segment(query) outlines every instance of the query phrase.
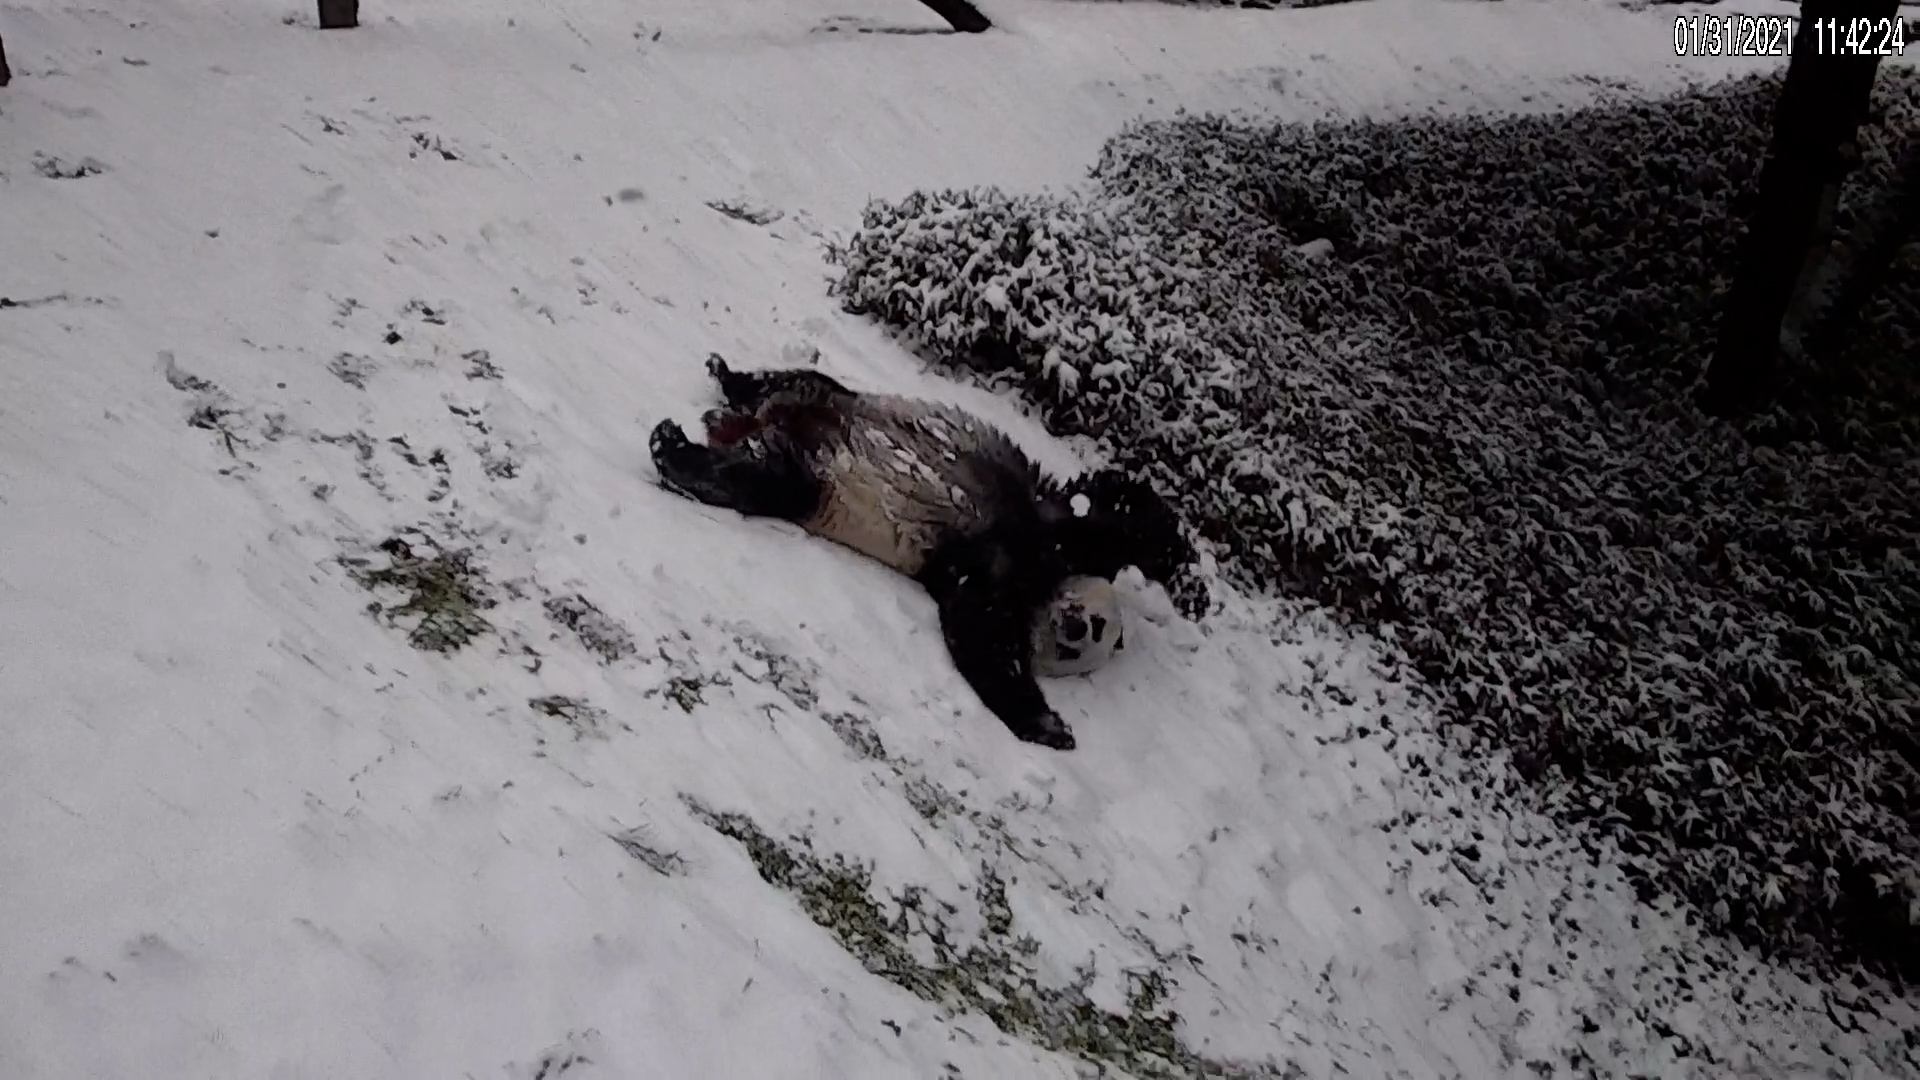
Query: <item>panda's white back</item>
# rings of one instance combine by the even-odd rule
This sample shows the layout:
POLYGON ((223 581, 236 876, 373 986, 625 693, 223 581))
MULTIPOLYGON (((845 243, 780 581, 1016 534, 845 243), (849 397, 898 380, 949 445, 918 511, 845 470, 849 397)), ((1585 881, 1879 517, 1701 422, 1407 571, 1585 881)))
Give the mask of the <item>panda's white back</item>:
POLYGON ((827 489, 820 511, 804 525, 810 532, 856 550, 909 575, 917 574, 937 542, 958 532, 974 532, 983 514, 1007 496, 990 486, 1027 473, 1026 458, 1000 431, 952 406, 887 395, 859 395, 840 407, 842 424, 814 452, 814 467, 827 489))

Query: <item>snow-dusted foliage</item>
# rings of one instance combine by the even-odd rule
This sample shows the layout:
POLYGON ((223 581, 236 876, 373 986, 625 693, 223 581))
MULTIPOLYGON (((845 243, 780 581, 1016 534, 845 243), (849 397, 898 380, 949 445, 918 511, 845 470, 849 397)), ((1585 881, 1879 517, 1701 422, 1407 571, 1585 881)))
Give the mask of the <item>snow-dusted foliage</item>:
MULTIPOLYGON (((1507 752, 1553 810, 1609 838, 1648 893, 1676 890, 1717 923, 1790 951, 1910 964, 1920 957, 1920 743, 1920 568, 1920 477, 1911 412, 1836 396, 1735 428, 1703 419, 1684 392, 1705 364, 1778 80, 1735 80, 1665 101, 1608 105, 1565 115, 1253 127, 1209 117, 1136 124, 1108 143, 1086 194, 1064 198, 947 190, 869 206, 862 230, 835 252, 844 304, 883 319, 936 359, 1002 373, 1043 403, 1050 424, 1097 437, 1118 462, 1153 473, 1244 581, 1315 597, 1381 629, 1436 686, 1464 736, 1507 752)), ((1920 124, 1920 78, 1887 69, 1861 142, 1865 165, 1839 217, 1843 234, 1861 192, 1886 178, 1889 148, 1920 124)), ((1885 341, 1903 341, 1893 297, 1874 310, 1885 341)))

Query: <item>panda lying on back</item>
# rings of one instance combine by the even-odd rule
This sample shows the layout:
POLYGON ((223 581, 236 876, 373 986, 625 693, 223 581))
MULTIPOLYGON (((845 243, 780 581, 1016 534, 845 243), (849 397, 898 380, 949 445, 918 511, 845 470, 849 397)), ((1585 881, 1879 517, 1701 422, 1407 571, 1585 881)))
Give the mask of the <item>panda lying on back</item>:
POLYGON ((918 581, 937 602, 944 639, 958 670, 984 702, 1019 738, 1060 749, 1074 748, 1073 732, 1047 703, 1034 677, 1034 619, 1066 579, 1084 576, 1110 579, 1130 564, 1169 588, 1186 583, 1194 555, 1174 513, 1146 483, 1109 469, 1064 483, 1044 475, 1004 433, 952 406, 900 397, 855 392, 824 374, 803 369, 735 372, 716 354, 707 363, 727 404, 705 415, 708 445, 693 444, 675 421, 662 421, 652 432, 649 447, 663 487, 709 505, 786 521, 883 562, 918 581))

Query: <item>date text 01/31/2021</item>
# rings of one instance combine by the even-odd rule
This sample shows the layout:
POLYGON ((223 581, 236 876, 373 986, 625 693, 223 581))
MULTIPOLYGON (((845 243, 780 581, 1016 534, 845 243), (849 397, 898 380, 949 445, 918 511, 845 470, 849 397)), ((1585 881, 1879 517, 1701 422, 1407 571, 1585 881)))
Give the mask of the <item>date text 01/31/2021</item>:
MULTIPOLYGON (((1800 20, 1794 16, 1712 15, 1677 16, 1673 35, 1677 57, 1790 57, 1800 20)), ((1904 56, 1906 45, 1906 25, 1902 16, 1874 19, 1815 18, 1810 28, 1814 52, 1830 56, 1904 56)))

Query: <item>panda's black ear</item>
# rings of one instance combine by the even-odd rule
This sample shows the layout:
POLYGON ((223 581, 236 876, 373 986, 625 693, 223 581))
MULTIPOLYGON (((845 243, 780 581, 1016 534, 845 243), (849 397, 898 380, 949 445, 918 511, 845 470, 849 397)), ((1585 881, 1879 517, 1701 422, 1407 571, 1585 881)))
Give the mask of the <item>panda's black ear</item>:
POLYGON ((1069 557, 1081 571, 1111 578, 1127 565, 1137 566, 1147 577, 1169 587, 1188 570, 1197 557, 1177 514, 1147 481, 1117 469, 1102 469, 1075 480, 1067 486, 1068 502, 1075 507, 1075 519, 1069 524, 1073 540, 1069 557))

